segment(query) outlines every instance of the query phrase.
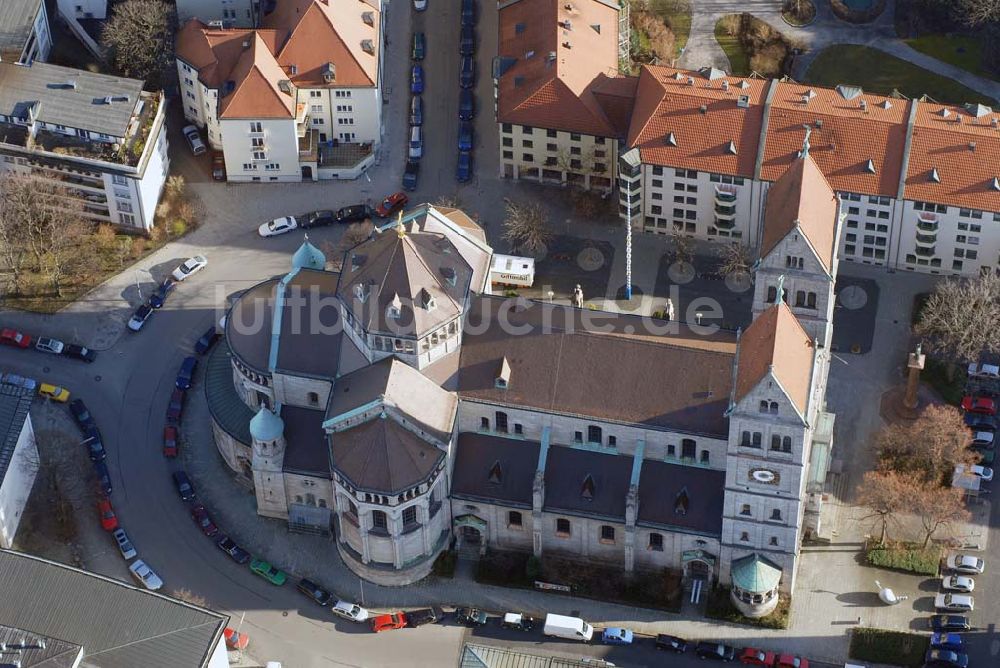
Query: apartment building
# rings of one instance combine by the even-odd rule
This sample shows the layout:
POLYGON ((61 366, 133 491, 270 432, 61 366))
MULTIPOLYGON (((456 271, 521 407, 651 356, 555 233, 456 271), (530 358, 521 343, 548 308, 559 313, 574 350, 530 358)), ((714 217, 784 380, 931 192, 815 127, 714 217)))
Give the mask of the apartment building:
POLYGON ((228 180, 240 182, 281 182, 359 177, 374 161, 382 136, 382 15, 378 0, 288 0, 263 17, 260 29, 227 29, 209 26, 197 19, 188 20, 177 36, 177 64, 185 118, 206 130, 210 146, 224 153, 228 180))
POLYGON ((17 63, 30 63, 36 60, 46 61, 52 46, 52 38, 44 0, 3 0, 0 4, 0 62, 17 63))
POLYGON ((143 81, 99 74, 38 62, 26 65, 0 62, 0 169, 29 174, 59 183, 68 195, 83 202, 82 217, 97 222, 107 222, 126 229, 147 231, 153 226, 155 210, 169 170, 163 95, 143 91, 143 81))
POLYGON ((218 27, 233 28, 253 28, 259 24, 261 10, 270 11, 276 4, 275 0, 238 0, 176 0, 178 23, 183 24, 190 19, 195 18, 218 27))

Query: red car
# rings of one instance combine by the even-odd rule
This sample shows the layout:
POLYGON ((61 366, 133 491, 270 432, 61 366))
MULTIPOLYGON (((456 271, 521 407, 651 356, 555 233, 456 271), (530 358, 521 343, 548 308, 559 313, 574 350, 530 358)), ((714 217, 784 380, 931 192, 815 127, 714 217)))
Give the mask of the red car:
POLYGON ((209 516, 205 508, 202 504, 198 503, 191 508, 191 516, 201 529, 206 536, 211 537, 218 533, 218 529, 209 516))
POLYGON ((396 613, 380 615, 373 618, 371 623, 373 631, 377 633, 387 630, 401 629, 407 626, 407 619, 405 613, 401 611, 396 613))
POLYGON ((963 410, 973 413, 991 415, 996 415, 997 409, 994 399, 987 397, 976 397, 969 395, 962 398, 961 406, 963 410))
POLYGON ((775 658, 775 654, 770 651, 766 651, 750 647, 744 648, 740 656, 740 660, 743 664, 750 665, 765 666, 769 668, 773 665, 775 658))
POLYGON ((403 192, 399 192, 386 197, 376 208, 376 215, 384 218, 392 215, 406 206, 408 202, 408 196, 403 192))
POLYGON ((165 425, 163 433, 163 455, 166 457, 176 457, 178 453, 178 428, 174 425, 165 425))
POLYGON ((0 343, 21 348, 26 348, 30 347, 32 340, 31 336, 10 328, 0 329, 0 343))
POLYGON ((249 644, 249 638, 247 634, 238 632, 234 629, 227 627, 224 631, 224 636, 227 649, 232 650, 242 650, 247 648, 249 644))
POLYGON ((775 668, 809 668, 810 665, 808 659, 799 657, 789 654, 781 654, 778 658, 775 668))
POLYGON ((100 516, 101 525, 103 529, 110 532, 119 528, 119 523, 116 515, 109 498, 103 495, 98 498, 97 506, 100 516))

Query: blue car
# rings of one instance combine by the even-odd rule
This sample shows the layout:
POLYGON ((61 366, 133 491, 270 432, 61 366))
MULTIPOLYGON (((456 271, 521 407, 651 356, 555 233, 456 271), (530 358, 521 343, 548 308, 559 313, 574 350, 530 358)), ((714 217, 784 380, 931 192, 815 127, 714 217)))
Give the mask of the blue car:
POLYGON ((419 163, 411 160, 406 162, 402 182, 404 190, 411 191, 415 190, 418 182, 419 168, 419 163))
POLYGON ((469 181, 472 176, 472 156, 470 152, 466 151, 459 152, 456 170, 456 181, 463 183, 469 181))
POLYGON ((476 46, 475 29, 471 26, 467 26, 463 25, 460 34, 460 55, 465 56, 470 56, 474 54, 476 46))
POLYGON ((967 668, 969 664, 969 659, 968 655, 947 650, 932 649, 928 651, 925 656, 925 668, 967 668))
POLYGON ((458 143, 458 151, 470 151, 473 149, 474 137, 474 129, 472 123, 468 121, 461 121, 459 126, 458 143))
POLYGON ((931 649, 937 649, 948 650, 956 652, 962 652, 964 645, 961 635, 957 633, 942 633, 933 633, 931 637, 930 644, 931 649))
POLYGON ((460 71, 460 86, 464 89, 471 88, 474 86, 476 77, 476 71, 475 62, 472 56, 464 56, 461 58, 460 71))
POLYGON ((200 355, 206 353, 214 344, 220 336, 214 325, 199 338, 194 347, 195 352, 200 355))
POLYGON ((474 0, 462 0, 461 13, 461 26, 475 26, 477 17, 477 8, 474 0))
POLYGON ((106 464, 104 461, 94 462, 94 468, 96 476, 98 480, 98 487, 106 496, 111 496, 112 492, 112 487, 109 472, 106 464))
POLYGON ((175 384, 178 389, 185 390, 190 389, 194 373, 197 366, 197 358, 190 356, 184 359, 178 371, 175 384))
POLYGON ((424 89, 424 79, 422 66, 419 64, 414 64, 411 69, 411 93, 415 95, 422 94, 424 89))
POLYGON ((159 309, 163 306, 168 295, 176 286, 176 282, 169 278, 167 278, 159 285, 157 289, 149 298, 149 305, 155 309, 159 309))
POLYGON ((474 96, 471 89, 464 88, 460 90, 459 111, 459 119, 463 121, 471 121, 475 114, 474 96))
POLYGON ((629 629, 618 627, 609 627, 604 630, 602 636, 602 643, 610 645, 630 645, 633 640, 633 632, 629 629))

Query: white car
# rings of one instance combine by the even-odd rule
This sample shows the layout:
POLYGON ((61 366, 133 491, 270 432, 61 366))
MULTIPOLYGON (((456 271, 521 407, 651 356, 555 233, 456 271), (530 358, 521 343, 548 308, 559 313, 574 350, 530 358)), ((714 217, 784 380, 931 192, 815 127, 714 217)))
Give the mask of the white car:
POLYGON ((127 561, 137 556, 137 552, 122 528, 117 528, 112 534, 112 535, 116 542, 122 556, 127 561))
POLYGON ((415 11, 425 11, 427 7, 427 0, 413 0, 413 4, 415 11))
POLYGON ((207 266, 207 260, 204 256, 198 255, 187 260, 175 269, 172 273, 173 279, 179 282, 184 280, 194 274, 198 272, 207 266))
POLYGON ((970 473, 979 476, 983 482, 990 482, 993 478, 993 468, 980 465, 973 465, 969 467, 970 473))
POLYGON ((949 591, 956 591, 966 593, 974 592, 975 582, 973 578, 968 576, 953 575, 943 578, 942 583, 942 588, 949 591))
POLYGON ((985 563, 983 559, 971 555, 959 554, 955 554, 948 557, 947 562, 948 567, 960 573, 971 574, 982 574, 985 569, 985 563))
POLYGON ((46 352, 56 354, 61 354, 64 348, 64 343, 55 339, 44 337, 40 337, 36 340, 35 349, 42 352, 46 352))
POLYGON ((163 586, 163 582, 155 572, 141 559, 138 559, 129 566, 130 573, 148 589, 152 591, 157 591, 163 586))
POLYGON ((197 156, 206 153, 206 148, 200 136, 200 134, 196 126, 192 125, 187 125, 182 130, 183 133, 189 144, 193 154, 197 156))
POLYGON ((978 431, 974 433, 972 444, 973 447, 988 448, 994 443, 995 436, 993 432, 983 431, 978 431))
POLYGON ((356 604, 346 601, 338 600, 330 609, 335 614, 346 619, 357 622, 363 622, 369 618, 369 612, 364 608, 356 604))
POLYGON ((974 599, 971 595, 946 593, 948 594, 938 594, 935 598, 935 608, 940 611, 957 612, 970 612, 974 610, 974 599))
POLYGON ((971 377, 980 377, 985 378, 1000 379, 1000 366, 991 364, 981 364, 971 363, 968 368, 968 375, 971 377))
POLYGON ((296 219, 291 216, 281 217, 260 225, 257 231, 261 237, 266 237, 275 236, 289 232, 297 228, 298 226, 296 219))

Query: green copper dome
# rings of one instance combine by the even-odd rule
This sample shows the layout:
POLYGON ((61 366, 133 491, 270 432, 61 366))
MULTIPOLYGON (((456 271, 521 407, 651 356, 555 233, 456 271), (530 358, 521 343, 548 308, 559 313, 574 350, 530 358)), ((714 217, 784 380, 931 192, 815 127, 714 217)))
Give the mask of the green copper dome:
POLYGON ((278 439, 283 435, 284 425, 283 420, 269 409, 262 405, 256 415, 251 419, 249 427, 252 438, 257 441, 264 442, 269 442, 278 439))
POLYGON ((324 269, 326 261, 325 255, 317 248, 308 241, 308 236, 294 254, 292 260, 293 269, 303 269, 301 268, 321 270, 324 269))

